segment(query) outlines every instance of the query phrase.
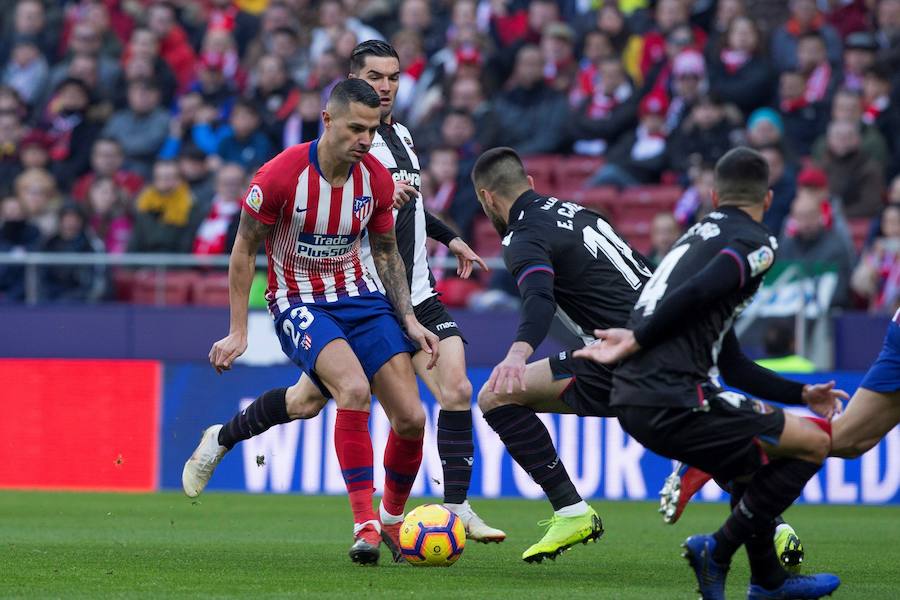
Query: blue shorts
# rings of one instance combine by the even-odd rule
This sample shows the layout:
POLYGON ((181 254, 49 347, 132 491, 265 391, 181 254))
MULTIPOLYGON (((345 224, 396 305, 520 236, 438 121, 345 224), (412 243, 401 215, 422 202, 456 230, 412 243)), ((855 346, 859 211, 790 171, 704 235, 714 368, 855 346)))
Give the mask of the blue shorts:
POLYGON ((334 339, 345 339, 355 354, 370 382, 379 369, 396 354, 414 352, 414 347, 404 332, 388 300, 379 291, 354 297, 342 297, 337 302, 314 304, 297 304, 275 317, 275 327, 283 352, 310 377, 327 398, 333 396, 315 373, 315 368, 319 353, 334 339))
POLYGON ((882 350, 878 357, 866 374, 859 386, 875 392, 886 393, 900 391, 900 326, 895 319, 889 325, 882 350))

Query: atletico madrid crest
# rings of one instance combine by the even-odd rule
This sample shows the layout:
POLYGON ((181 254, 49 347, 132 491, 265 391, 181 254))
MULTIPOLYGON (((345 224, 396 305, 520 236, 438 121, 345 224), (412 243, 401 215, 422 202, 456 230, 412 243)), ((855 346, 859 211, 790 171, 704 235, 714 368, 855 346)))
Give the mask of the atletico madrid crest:
POLYGON ((363 221, 368 218, 372 211, 373 204, 371 196, 358 196, 353 199, 353 210, 358 220, 363 221))

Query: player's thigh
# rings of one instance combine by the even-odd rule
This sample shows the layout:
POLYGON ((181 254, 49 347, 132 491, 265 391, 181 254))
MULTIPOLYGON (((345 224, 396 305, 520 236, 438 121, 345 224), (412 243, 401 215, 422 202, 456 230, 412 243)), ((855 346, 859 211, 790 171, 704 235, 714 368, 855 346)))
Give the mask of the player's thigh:
POLYGON ((499 393, 488 390, 485 383, 478 395, 478 403, 483 412, 487 412, 497 407, 509 404, 516 404, 529 407, 536 412, 561 413, 574 413, 572 409, 559 398, 573 379, 571 377, 555 378, 549 359, 544 359, 526 365, 524 378, 525 388, 512 393, 499 393))
POLYGON ((784 427, 777 443, 761 440, 761 445, 766 454, 771 458, 793 458, 822 463, 827 456, 830 446, 830 438, 822 429, 808 419, 789 413, 784 413, 784 427))
POLYGON ((339 338, 331 340, 319 353, 315 365, 315 374, 325 387, 332 392, 338 407, 356 410, 369 410, 371 399, 371 393, 369 383, 363 367, 346 339, 339 338))
POLYGON ((463 340, 458 336, 453 336, 441 340, 439 344, 439 359, 436 365, 431 369, 427 369, 427 365, 430 359, 430 355, 420 350, 413 357, 413 363, 416 373, 434 395, 442 409, 449 410, 467 410, 471 408, 472 385, 467 376, 465 358, 465 352, 463 340))
POLYGON ((309 419, 318 415, 327 402, 327 398, 313 381, 309 375, 303 372, 297 382, 286 390, 286 403, 288 416, 292 419, 309 419))
POLYGON ((377 370, 372 381, 372 391, 384 409, 395 432, 405 437, 416 437, 424 431, 425 415, 418 392, 412 361, 407 353, 400 353, 394 355, 377 370))
POLYGON ((900 392, 882 393, 859 387, 849 403, 843 415, 833 421, 832 428, 832 448, 831 455, 848 458, 858 457, 873 447, 892 429, 900 423, 900 392))

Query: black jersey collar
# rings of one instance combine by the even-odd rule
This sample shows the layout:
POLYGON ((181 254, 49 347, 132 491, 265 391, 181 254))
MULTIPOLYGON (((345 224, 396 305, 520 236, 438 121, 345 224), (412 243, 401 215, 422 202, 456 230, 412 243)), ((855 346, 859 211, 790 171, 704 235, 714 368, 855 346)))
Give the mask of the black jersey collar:
POLYGON ((518 219, 518 215, 523 211, 527 205, 543 198, 543 197, 531 188, 520 195, 511 206, 509 216, 509 222, 511 223, 518 219))

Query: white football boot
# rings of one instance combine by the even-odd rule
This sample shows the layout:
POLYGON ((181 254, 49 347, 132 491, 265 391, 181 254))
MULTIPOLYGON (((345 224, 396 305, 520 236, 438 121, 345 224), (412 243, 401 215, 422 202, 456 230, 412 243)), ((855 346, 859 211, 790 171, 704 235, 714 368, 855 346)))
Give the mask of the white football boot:
POLYGON ((462 521, 464 525, 467 538, 482 543, 499 543, 505 540, 506 536, 505 532, 487 525, 474 511, 470 505, 469 501, 465 500, 462 504, 444 504, 445 507, 456 514, 462 521))
POLYGON ((209 427, 203 433, 199 444, 183 467, 182 480, 184 493, 189 497, 193 498, 199 496, 207 485, 216 467, 229 449, 218 444, 218 435, 223 425, 218 424, 209 427))

